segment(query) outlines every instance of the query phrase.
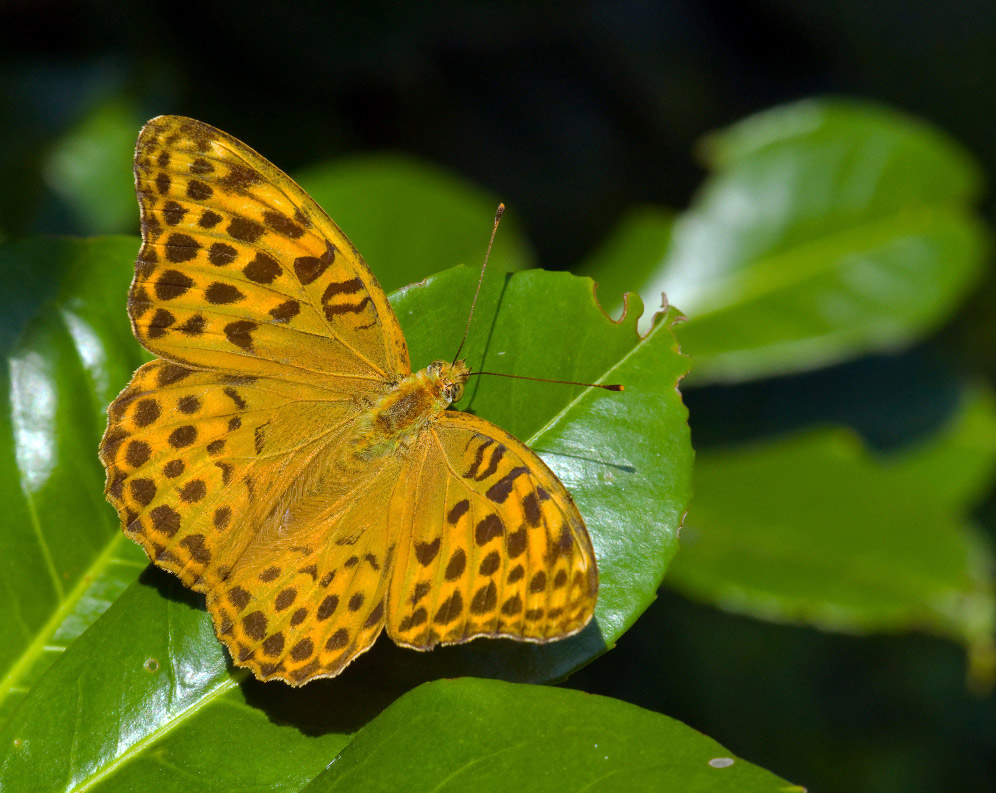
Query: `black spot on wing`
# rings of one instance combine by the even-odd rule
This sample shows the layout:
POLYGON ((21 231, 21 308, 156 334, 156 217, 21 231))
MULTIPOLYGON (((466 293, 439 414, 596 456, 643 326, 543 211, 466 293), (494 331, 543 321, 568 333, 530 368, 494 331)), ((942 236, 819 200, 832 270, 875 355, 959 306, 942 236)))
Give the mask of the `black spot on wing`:
POLYGON ((476 478, 479 469, 483 461, 486 448, 495 442, 491 439, 486 439, 477 449, 474 460, 467 472, 464 473, 464 478, 476 478))
POLYGON ((514 468, 486 491, 487 498, 496 503, 504 503, 510 494, 513 488, 515 479, 523 475, 528 474, 529 469, 523 466, 519 466, 514 468))

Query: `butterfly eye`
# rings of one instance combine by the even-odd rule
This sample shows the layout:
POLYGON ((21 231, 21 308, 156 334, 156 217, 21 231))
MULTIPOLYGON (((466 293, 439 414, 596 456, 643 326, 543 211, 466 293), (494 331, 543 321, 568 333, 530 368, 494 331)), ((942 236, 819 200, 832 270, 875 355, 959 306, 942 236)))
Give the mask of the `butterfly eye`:
POLYGON ((454 383, 447 386, 446 390, 446 394, 451 403, 459 401, 463 394, 463 385, 460 383, 454 383))
POLYGON ((433 361, 427 368, 428 372, 433 375, 437 375, 441 373, 443 366, 444 365, 442 361, 433 361))

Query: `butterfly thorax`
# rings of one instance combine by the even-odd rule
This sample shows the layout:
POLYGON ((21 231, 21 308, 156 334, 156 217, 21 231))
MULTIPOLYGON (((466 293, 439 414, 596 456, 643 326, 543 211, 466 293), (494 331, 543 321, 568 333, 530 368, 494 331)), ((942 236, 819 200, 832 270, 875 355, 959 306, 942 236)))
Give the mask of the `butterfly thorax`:
POLYGON ((449 362, 435 361, 427 367, 412 374, 402 380, 370 408, 369 417, 364 423, 368 429, 361 436, 356 451, 358 455, 366 457, 389 453, 419 434, 424 426, 435 418, 451 404, 462 396, 463 386, 469 375, 469 369, 464 361, 449 362))

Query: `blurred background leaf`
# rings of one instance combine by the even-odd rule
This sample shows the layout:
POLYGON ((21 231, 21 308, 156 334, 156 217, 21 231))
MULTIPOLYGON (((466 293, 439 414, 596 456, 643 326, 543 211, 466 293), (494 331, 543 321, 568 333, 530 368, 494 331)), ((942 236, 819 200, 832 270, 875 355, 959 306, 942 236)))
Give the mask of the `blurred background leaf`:
POLYGON ((145 121, 135 106, 119 95, 94 106, 56 141, 46 156, 43 171, 44 182, 67 206, 80 230, 86 235, 125 231, 134 227, 135 205, 132 161, 134 154, 135 132, 145 121))
POLYGON ((993 635, 996 630, 996 587, 993 582, 994 558, 984 538, 968 519, 968 510, 978 502, 981 482, 988 484, 996 467, 996 403, 989 392, 967 392, 960 410, 947 426, 915 449, 886 457, 871 455, 850 429, 822 428, 773 440, 701 453, 696 464, 694 506, 682 534, 683 548, 668 576, 668 584, 688 596, 765 619, 795 622, 849 632, 927 630, 954 637, 966 645, 973 657, 978 683, 993 684, 993 635))
MULTIPOLYGON (((295 180, 329 213, 374 270, 383 289, 391 291, 462 263, 477 268, 484 258, 493 216, 500 200, 452 175, 408 156, 370 155, 318 165, 297 174, 295 180)), ((491 264, 497 270, 513 271, 533 266, 533 253, 520 231, 515 210, 506 213, 494 243, 491 264)))
POLYGON ((923 124, 882 109, 839 101, 809 100, 763 112, 705 140, 702 146, 713 172, 688 211, 676 217, 669 246, 663 239, 649 240, 647 226, 628 218, 608 243, 618 253, 590 261, 584 271, 617 287, 621 271, 634 276, 633 287, 649 302, 663 292, 690 317, 679 333, 684 349, 697 360, 690 382, 735 381, 813 368, 864 354, 906 346, 949 317, 981 277, 989 243, 983 225, 972 212, 980 192, 980 173, 970 157, 950 139, 923 124), (619 256, 634 256, 646 266, 659 251, 656 269, 620 270, 619 256))

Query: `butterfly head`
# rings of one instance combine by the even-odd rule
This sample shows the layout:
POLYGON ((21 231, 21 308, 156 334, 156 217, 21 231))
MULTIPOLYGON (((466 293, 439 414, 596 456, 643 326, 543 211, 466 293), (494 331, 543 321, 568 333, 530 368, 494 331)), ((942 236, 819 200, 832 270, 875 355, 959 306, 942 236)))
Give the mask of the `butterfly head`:
POLYGON ((451 363, 446 361, 438 360, 430 364, 426 370, 432 388, 438 399, 444 403, 444 407, 458 401, 462 397, 465 383, 469 377, 470 369, 464 360, 458 360, 451 363))

